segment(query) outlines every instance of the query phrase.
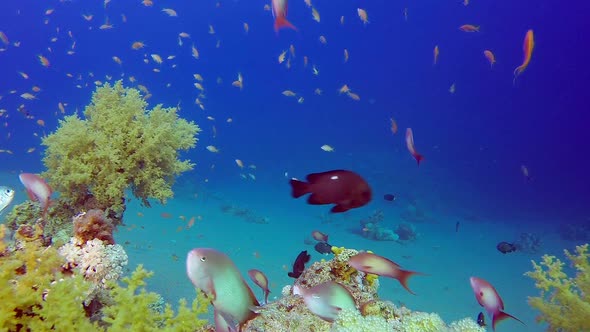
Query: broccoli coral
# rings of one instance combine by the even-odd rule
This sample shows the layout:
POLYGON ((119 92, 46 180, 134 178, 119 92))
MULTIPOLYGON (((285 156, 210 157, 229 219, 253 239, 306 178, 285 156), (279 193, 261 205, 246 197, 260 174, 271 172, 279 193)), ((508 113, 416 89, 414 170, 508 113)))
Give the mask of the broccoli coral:
POLYGON ((524 274, 535 280, 535 285, 541 292, 540 297, 529 297, 529 304, 542 313, 537 319, 540 322, 546 322, 549 326, 548 331, 590 331, 590 293, 590 254, 588 250, 588 244, 577 246, 575 254, 565 250, 565 255, 577 271, 576 277, 569 277, 563 270, 564 263, 554 256, 544 255, 540 264, 532 262, 534 270, 524 274))
POLYGON ((125 190, 130 187, 134 196, 141 199, 147 206, 147 198, 154 198, 163 202, 174 195, 171 188, 175 176, 192 169, 194 165, 190 161, 178 159, 179 150, 187 150, 196 144, 196 135, 200 130, 197 125, 178 117, 176 108, 164 108, 159 105, 150 110, 137 89, 125 88, 120 81, 111 86, 107 83, 96 90, 92 97, 92 102, 84 111, 84 120, 75 115, 64 117, 57 131, 43 138, 43 143, 47 148, 43 162, 48 169, 43 176, 48 180, 53 189, 60 192, 62 198, 72 205, 81 206, 91 198, 95 199, 97 208, 110 209, 120 214, 124 209, 125 190))

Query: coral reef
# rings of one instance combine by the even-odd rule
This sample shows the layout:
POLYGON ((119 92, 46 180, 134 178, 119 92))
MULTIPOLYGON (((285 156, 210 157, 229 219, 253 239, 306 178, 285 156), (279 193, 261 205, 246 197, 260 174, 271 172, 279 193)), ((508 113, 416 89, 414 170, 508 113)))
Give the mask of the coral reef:
POLYGON ((107 217, 103 211, 98 209, 94 209, 80 213, 73 218, 73 226, 74 236, 78 243, 85 243, 94 239, 98 239, 102 241, 106 244, 115 244, 113 235, 114 225, 113 220, 107 217))
POLYGON ((407 223, 400 223, 396 228, 394 232, 398 235, 400 241, 411 241, 415 240, 418 236, 418 234, 415 229, 414 225, 407 223))
POLYGON ((393 230, 386 227, 382 226, 381 222, 384 220, 384 215, 382 210, 375 210, 371 215, 364 219, 360 220, 361 228, 361 235, 366 238, 374 240, 383 241, 395 241, 399 240, 399 237, 393 230))
POLYGON ((153 198, 164 202, 173 195, 171 188, 175 176, 192 169, 193 165, 190 161, 178 159, 179 151, 191 148, 197 143, 196 135, 200 130, 197 125, 178 117, 176 108, 164 108, 159 105, 150 110, 146 110, 147 104, 141 97, 139 90, 124 87, 120 81, 111 86, 107 83, 96 90, 92 97, 92 102, 84 111, 84 120, 75 115, 67 116, 61 121, 57 131, 43 138, 42 144, 46 147, 46 154, 43 160, 47 170, 43 175, 54 190, 60 192, 61 198, 80 211, 86 200, 91 199, 96 200, 96 207, 121 214, 124 209, 125 190, 130 188, 133 195, 149 206, 147 198, 153 198))
POLYGON ((242 331, 257 332, 267 331, 286 332, 291 331, 342 332, 388 331, 411 332, 445 331, 454 332, 485 332, 484 328, 478 326, 476 322, 468 318, 451 324, 447 326, 438 315, 411 311, 404 307, 396 307, 392 302, 380 300, 377 295, 378 281, 375 275, 367 275, 352 268, 347 263, 349 258, 357 254, 356 250, 339 247, 333 247, 334 258, 328 261, 322 260, 311 265, 295 282, 294 286, 288 285, 283 288, 281 298, 262 307, 258 308, 258 316, 248 322, 242 327, 242 331), (349 290, 359 310, 342 310, 333 323, 328 322, 315 315, 309 310, 301 297, 293 294, 293 287, 310 288, 327 281, 334 281, 340 283, 349 290))
POLYGON ((540 297, 529 297, 529 305, 542 313, 536 318, 540 322, 546 322, 549 326, 549 331, 562 331, 566 332, 585 331, 590 331, 590 286, 590 261, 589 244, 576 247, 575 254, 565 250, 565 255, 575 269, 576 273, 575 277, 568 276, 564 270, 564 263, 554 256, 544 255, 540 263, 532 262, 534 270, 524 274, 535 280, 535 285, 541 292, 540 297))
POLYGON ((537 253, 541 250, 542 244, 540 237, 535 234, 531 233, 521 233, 518 238, 514 243, 518 250, 523 252, 532 254, 537 253))
POLYGON ((93 284, 88 295, 84 301, 84 305, 89 305, 92 300, 98 296, 102 297, 108 280, 118 280, 123 273, 123 268, 128 264, 128 258, 123 248, 119 245, 105 244, 102 240, 98 239, 89 240, 86 242, 81 242, 76 238, 72 238, 70 242, 64 245, 58 249, 59 254, 64 257, 66 261, 63 265, 63 269, 68 270, 75 269, 89 281, 93 284))
MULTIPOLYGON (((17 242, 13 244, 5 242, 6 227, 0 224, 0 284, 0 296, 3 302, 0 308, 0 330, 5 331, 121 331, 125 330, 144 331, 212 331, 206 320, 197 318, 207 312, 208 301, 202 294, 198 294, 190 307, 185 300, 180 300, 176 314, 168 303, 160 310, 154 310, 154 306, 161 297, 155 293, 146 291, 145 279, 153 275, 139 266, 130 278, 123 278, 124 287, 118 285, 115 279, 111 279, 106 282, 104 303, 99 306, 97 311, 92 311, 83 303, 94 284, 82 275, 78 269, 64 269, 65 261, 54 246, 45 247, 42 241, 42 231, 39 225, 27 232, 17 233, 15 237, 17 242)), ((97 240, 97 245, 105 246, 102 241, 97 240)))

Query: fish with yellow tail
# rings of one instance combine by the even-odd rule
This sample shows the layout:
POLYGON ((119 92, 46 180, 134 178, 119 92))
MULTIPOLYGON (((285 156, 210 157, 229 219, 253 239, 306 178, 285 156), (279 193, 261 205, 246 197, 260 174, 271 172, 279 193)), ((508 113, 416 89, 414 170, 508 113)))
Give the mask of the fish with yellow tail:
POLYGON ((205 292, 210 299, 214 309, 214 314, 216 331, 238 331, 240 326, 257 315, 251 310, 259 305, 259 304, 252 291, 231 259, 225 254, 214 249, 208 248, 195 248, 188 253, 186 264, 188 277, 195 287, 205 292))
POLYGON ((414 275, 426 275, 419 272, 403 270, 400 265, 384 257, 368 252, 363 252, 349 258, 348 264, 357 270, 366 273, 397 279, 404 288, 410 293, 416 295, 413 291, 409 289, 407 282, 410 277, 414 275))

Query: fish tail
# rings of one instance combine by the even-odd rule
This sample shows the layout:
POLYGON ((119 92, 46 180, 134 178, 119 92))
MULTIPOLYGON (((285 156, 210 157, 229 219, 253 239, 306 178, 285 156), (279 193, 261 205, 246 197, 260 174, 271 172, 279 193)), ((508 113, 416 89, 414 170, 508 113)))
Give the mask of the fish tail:
POLYGON ((412 271, 402 270, 398 270, 398 273, 396 277, 402 286, 409 292, 414 295, 416 295, 408 286, 408 279, 414 275, 422 275, 423 273, 412 271))
POLYGON ((414 154, 414 156, 416 160, 418 165, 418 167, 423 159, 424 161, 424 159, 423 155, 422 155, 418 153, 414 154))
POLYGON ((310 186, 308 183, 294 179, 291 179, 290 182, 292 189, 292 195, 294 198, 298 198, 306 194, 311 192, 310 190, 310 186))
POLYGON ((508 318, 512 318, 525 325, 521 320, 507 313, 500 311, 498 313, 493 315, 492 320, 492 328, 495 332, 495 329, 496 323, 500 321, 508 318))
POLYGON ((291 23, 287 20, 285 16, 279 15, 277 15, 275 19, 274 26, 275 32, 277 32, 278 34, 279 29, 284 28, 289 28, 294 30, 297 31, 297 28, 291 23))

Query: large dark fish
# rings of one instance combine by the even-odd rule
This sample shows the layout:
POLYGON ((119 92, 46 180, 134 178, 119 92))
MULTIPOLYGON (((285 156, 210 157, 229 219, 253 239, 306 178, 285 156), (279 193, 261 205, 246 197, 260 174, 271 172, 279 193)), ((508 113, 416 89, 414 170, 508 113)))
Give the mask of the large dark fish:
POLYGON ((316 251, 322 254, 331 254, 332 252, 332 245, 331 245, 326 242, 318 242, 314 247, 316 251))
POLYGON ((356 208, 366 205, 372 199, 372 192, 367 182, 359 175, 353 172, 345 170, 333 170, 328 172, 308 174, 306 178, 307 182, 291 179, 290 183, 292 187, 292 197, 298 198, 306 194, 311 193, 308 199, 308 203, 314 205, 335 204, 330 211, 335 213, 348 211, 349 209, 356 208))
POLYGON ((501 242, 497 244, 497 250, 504 254, 513 252, 517 250, 518 249, 517 246, 511 243, 505 242, 501 242))
POLYGON ((296 279, 300 277, 300 276, 303 272, 305 268, 305 264, 310 261, 310 256, 307 252, 306 250, 301 252, 300 252, 293 264, 292 272, 288 272, 288 276, 296 279))

